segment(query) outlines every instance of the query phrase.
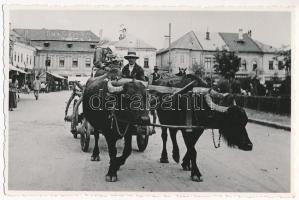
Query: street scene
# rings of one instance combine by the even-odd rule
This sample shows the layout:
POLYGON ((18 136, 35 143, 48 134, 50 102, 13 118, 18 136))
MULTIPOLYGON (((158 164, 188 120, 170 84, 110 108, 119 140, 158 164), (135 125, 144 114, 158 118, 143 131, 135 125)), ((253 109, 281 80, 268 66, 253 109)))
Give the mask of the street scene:
POLYGON ((291 27, 290 12, 269 12, 149 11, 108 11, 10 10, 9 30, 9 73, 7 101, 8 127, 7 143, 8 147, 6 190, 11 191, 102 191, 185 192, 234 192, 291 193, 291 171, 291 40, 290 35, 291 27), (45 17, 45 21, 31 20, 45 17), (273 32, 278 24, 281 28, 273 32))
MULTIPOLYGON (((247 130, 254 147, 253 152, 244 152, 237 149, 230 149, 221 141, 221 148, 215 149, 212 140, 212 135, 210 130, 205 131, 197 144, 199 167, 203 174, 203 183, 191 182, 187 172, 182 170, 181 165, 176 163, 171 156, 172 143, 168 140, 169 164, 159 163, 162 147, 161 132, 158 128, 156 133, 150 137, 147 149, 143 152, 139 152, 135 138, 133 138, 133 151, 125 166, 121 167, 118 182, 114 183, 105 183, 105 176, 108 167, 109 157, 105 139, 102 135, 99 141, 101 162, 91 162, 90 158, 94 144, 93 137, 90 142, 90 147, 86 153, 81 150, 79 139, 74 139, 70 131, 70 124, 63 121, 65 103, 71 93, 62 91, 52 94, 41 94, 39 100, 35 102, 33 94, 25 95, 20 102, 20 109, 10 113, 9 158, 9 180, 8 187, 12 190, 50 190, 77 191, 81 190, 88 191, 152 191, 159 192, 166 191, 177 192, 181 191, 194 192, 289 192, 290 184, 290 132, 251 123, 247 124, 247 130)), ((178 137, 181 156, 186 152, 183 140, 179 132, 178 137)), ((121 153, 124 141, 120 139, 117 143, 117 151, 121 153)))

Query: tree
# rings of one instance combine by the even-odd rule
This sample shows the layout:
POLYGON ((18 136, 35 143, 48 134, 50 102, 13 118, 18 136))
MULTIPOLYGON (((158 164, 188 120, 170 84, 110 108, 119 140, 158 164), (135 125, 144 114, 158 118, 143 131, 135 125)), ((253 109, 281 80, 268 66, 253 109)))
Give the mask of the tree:
POLYGON ((279 53, 281 54, 279 55, 283 56, 284 66, 287 73, 290 74, 291 70, 291 50, 286 50, 279 53))
POLYGON ((229 52, 226 50, 218 51, 220 50, 218 50, 215 55, 216 63, 214 66, 215 71, 227 79, 234 78, 236 73, 239 69, 241 60, 238 56, 236 56, 234 52, 229 52))

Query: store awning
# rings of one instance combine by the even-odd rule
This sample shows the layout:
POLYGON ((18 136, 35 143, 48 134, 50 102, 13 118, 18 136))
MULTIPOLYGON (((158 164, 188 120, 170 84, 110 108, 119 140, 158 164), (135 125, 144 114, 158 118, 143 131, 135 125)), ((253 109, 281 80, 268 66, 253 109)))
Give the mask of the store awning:
POLYGON ((17 71, 17 72, 26 74, 28 73, 23 70, 13 66, 13 65, 10 64, 9 67, 10 72, 12 70, 13 71, 17 71))
POLYGON ((54 73, 47 72, 48 74, 56 78, 61 79, 67 79, 65 78, 64 77, 54 73))

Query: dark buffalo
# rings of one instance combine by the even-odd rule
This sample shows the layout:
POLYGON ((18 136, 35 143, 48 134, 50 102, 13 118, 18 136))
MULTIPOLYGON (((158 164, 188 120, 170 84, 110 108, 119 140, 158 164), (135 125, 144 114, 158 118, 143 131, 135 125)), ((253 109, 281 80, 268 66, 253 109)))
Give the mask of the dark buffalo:
MULTIPOLYGON (((248 121, 247 115, 243 109, 235 105, 228 107, 219 106, 213 103, 209 94, 202 96, 196 95, 194 98, 194 94, 190 93, 187 93, 182 96, 176 95, 171 96, 174 105, 180 105, 180 108, 176 107, 172 109, 166 109, 159 104, 157 108, 157 113, 161 124, 173 125, 175 126, 179 125, 183 126, 187 124, 195 126, 201 126, 207 128, 219 129, 219 132, 230 147, 237 147, 243 150, 252 150, 252 144, 249 138, 245 127, 248 121), (197 100, 197 108, 194 107, 195 98, 197 100), (198 108, 199 104, 201 108, 198 108)), ((197 153, 195 147, 196 143, 203 132, 204 128, 199 129, 190 129, 192 130, 181 129, 182 133, 187 150, 187 151, 183 159, 182 166, 184 170, 191 170, 191 179, 194 181, 202 181, 201 175, 196 162, 197 153)), ((173 144, 173 159, 178 163, 180 159, 179 150, 176 139, 177 129, 169 128, 170 134, 173 144)), ((162 128, 162 132, 163 148, 160 161, 166 163, 168 162, 166 146, 167 136, 167 128, 162 128)), ((187 82, 186 80, 176 83, 176 87, 183 87, 187 82)), ((201 86, 206 86, 203 80, 195 83, 201 86)), ((160 101, 162 103, 163 94, 157 93, 160 101)), ((161 84, 161 85, 165 84, 165 79, 161 84)))
MULTIPOLYGON (((108 145, 110 160, 110 164, 108 172, 106 175, 106 181, 113 182, 117 180, 117 172, 121 165, 123 165, 131 153, 132 150, 131 145, 134 128, 133 124, 148 124, 150 121, 147 109, 145 109, 146 95, 146 88, 142 83, 133 81, 127 82, 120 85, 113 85, 113 82, 105 80, 105 77, 97 77, 89 80, 86 85, 83 95, 83 109, 84 115, 88 121, 94 128, 96 130, 101 130, 102 134, 104 135, 108 145), (116 141, 124 136, 125 143, 123 152, 120 157, 116 157, 117 152, 116 149, 116 141)), ((92 160, 99 160, 99 149, 98 144, 99 136, 99 132, 95 131, 94 135, 95 137, 95 146, 92 155, 92 160)))

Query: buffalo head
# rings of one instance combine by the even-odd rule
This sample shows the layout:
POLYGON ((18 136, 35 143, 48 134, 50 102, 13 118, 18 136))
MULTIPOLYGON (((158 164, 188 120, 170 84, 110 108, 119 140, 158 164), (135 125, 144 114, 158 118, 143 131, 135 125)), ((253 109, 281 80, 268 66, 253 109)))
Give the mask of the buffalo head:
POLYGON ((219 128, 219 132, 223 137, 226 142, 227 142, 228 146, 235 147, 236 145, 239 149, 243 150, 248 151, 252 150, 253 145, 249 139, 247 131, 245 127, 248 121, 248 118, 243 108, 235 105, 230 107, 223 113, 223 119, 221 127, 219 128))
POLYGON ((145 125, 150 123, 150 119, 148 115, 149 113, 146 107, 146 96, 147 98, 146 88, 143 83, 136 81, 124 82, 117 86, 117 82, 108 81, 107 85, 109 93, 112 95, 117 95, 120 99, 119 106, 118 110, 119 110, 118 114, 119 118, 132 123, 136 123, 138 124, 145 125))

